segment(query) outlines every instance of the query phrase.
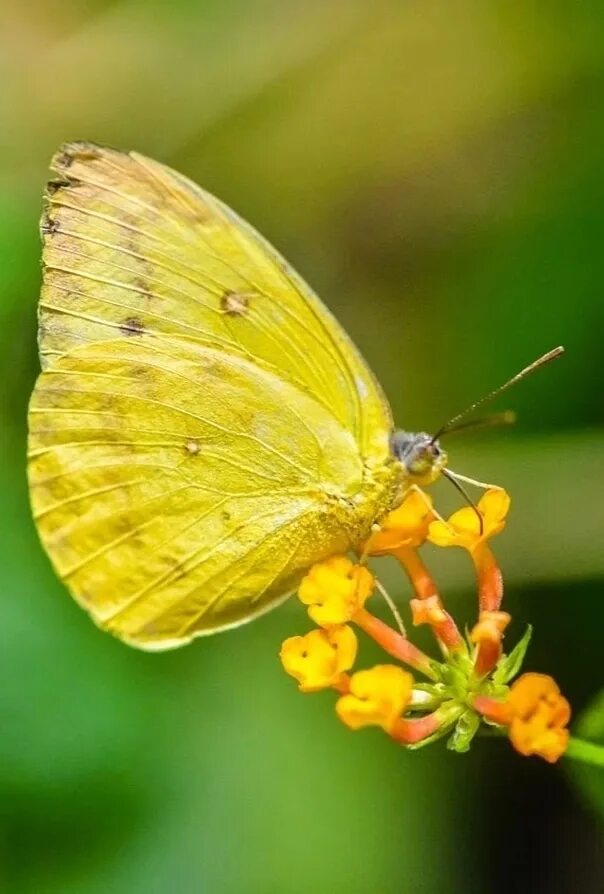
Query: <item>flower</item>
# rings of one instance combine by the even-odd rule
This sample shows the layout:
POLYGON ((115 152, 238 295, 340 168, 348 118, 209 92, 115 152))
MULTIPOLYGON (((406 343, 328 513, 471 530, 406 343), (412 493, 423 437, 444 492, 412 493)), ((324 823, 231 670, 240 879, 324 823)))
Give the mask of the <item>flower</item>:
POLYGON ((419 626, 426 623, 431 626, 440 644, 448 649, 465 649, 465 644, 452 617, 444 608, 439 596, 435 594, 422 598, 415 598, 410 600, 411 613, 414 626, 419 626))
POLYGON ((357 647, 357 637, 350 626, 336 626, 329 630, 315 629, 303 636, 294 636, 284 641, 280 653, 280 658, 285 671, 298 680, 300 691, 310 692, 338 685, 342 682, 346 671, 352 667, 356 659, 357 647))
POLYGON ((438 546, 461 546, 469 551, 477 574, 479 594, 479 605, 481 610, 495 611, 499 609, 503 595, 503 583, 500 570, 489 547, 488 540, 503 530, 510 503, 509 495, 503 490, 492 488, 485 493, 478 504, 477 509, 482 519, 482 531, 480 517, 472 507, 465 507, 452 514, 447 522, 437 521, 431 523, 429 531, 429 541, 438 546))
POLYGON ((511 620, 511 616, 507 612, 497 611, 480 611, 478 622, 470 632, 470 641, 478 646, 476 655, 475 668, 478 675, 483 676, 493 670, 501 655, 501 644, 504 632, 511 620))
POLYGON ((336 556, 313 566, 300 585, 298 595, 301 602, 308 606, 308 615, 314 622, 323 627, 344 623, 352 619, 354 615, 364 604, 373 591, 374 579, 371 573, 365 566, 355 565, 345 556, 336 556))
POLYGON ((431 596, 424 599, 412 599, 410 603, 414 627, 424 624, 428 624, 435 627, 444 623, 447 618, 447 614, 443 608, 439 597, 435 596, 431 596))
POLYGON ((409 702, 413 683, 411 674, 394 665, 378 665, 370 669, 359 671, 350 678, 349 693, 341 697, 336 704, 336 711, 339 717, 346 725, 355 730, 366 726, 378 725, 388 732, 392 730, 409 702))
POLYGON ((408 492, 400 505, 381 520, 379 530, 370 537, 365 547, 370 555, 393 554, 404 567, 418 598, 425 598, 436 594, 435 585, 416 550, 426 541, 431 522, 436 518, 430 497, 416 487, 408 492))
POLYGON ((371 536, 368 543, 370 555, 381 555, 394 552, 404 547, 417 548, 425 542, 430 524, 436 517, 432 510, 432 502, 429 496, 414 489, 409 492, 399 506, 387 514, 380 522, 380 530, 371 536))
POLYGON ((502 531, 505 526, 505 521, 510 505, 510 498, 505 490, 492 488, 485 493, 478 503, 477 508, 482 518, 482 531, 479 517, 472 507, 465 507, 453 513, 445 523, 439 520, 434 521, 430 524, 428 538, 432 543, 438 546, 461 546, 472 552, 476 550, 487 541, 502 531))
POLYGON ((492 723, 507 727, 508 735, 514 748, 524 756, 537 755, 552 763, 556 762, 566 751, 570 735, 567 726, 571 714, 569 702, 562 696, 554 679, 547 675, 535 673, 525 673, 513 683, 504 700, 500 701, 484 695, 478 695, 474 700, 474 707, 484 717, 492 723))
POLYGON ((556 762, 565 751, 569 740, 569 732, 567 728, 571 713, 569 702, 561 695, 558 685, 550 676, 536 673, 525 673, 512 685, 506 702, 510 712, 509 729, 509 738, 515 749, 522 755, 537 755, 552 763, 556 762))
POLYGON ((400 746, 414 750, 447 735, 447 748, 465 753, 484 722, 507 734, 515 750, 523 755, 537 755, 552 763, 565 752, 569 741, 570 706, 551 677, 529 672, 510 685, 524 658, 530 637, 530 629, 507 655, 503 654, 503 635, 512 617, 500 609, 503 593, 503 578, 488 541, 504 528, 511 499, 504 491, 492 488, 478 502, 480 517, 469 507, 454 513, 446 523, 437 519, 430 501, 414 489, 398 507, 384 518, 381 528, 365 544, 366 554, 393 554, 404 568, 413 590, 410 607, 414 625, 428 624, 441 651, 441 660, 432 659, 408 638, 402 618, 389 595, 363 564, 356 564, 344 556, 335 556, 312 567, 300 585, 299 597, 318 627, 305 635, 292 637, 283 643, 280 655, 284 669, 297 680, 301 691, 310 692, 331 687, 340 694, 335 707, 338 718, 352 730, 378 725, 400 746), (478 582, 478 620, 464 636, 449 613, 419 550, 426 538, 441 546, 463 546, 471 556, 478 582), (357 654, 357 637, 349 621, 400 664, 381 664, 351 674, 357 654), (376 585, 396 620, 394 627, 370 612, 364 605, 376 585), (411 668, 418 682, 401 665, 411 668))

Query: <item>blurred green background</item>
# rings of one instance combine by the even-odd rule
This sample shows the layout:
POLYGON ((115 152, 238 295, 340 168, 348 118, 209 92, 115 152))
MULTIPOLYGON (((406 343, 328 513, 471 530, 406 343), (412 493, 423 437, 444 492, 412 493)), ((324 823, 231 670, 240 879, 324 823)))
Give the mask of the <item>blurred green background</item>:
MULTIPOLYGON (((87 139, 144 152, 178 168, 230 203, 273 241, 313 284, 350 332, 385 386, 400 426, 430 430, 543 351, 562 342, 568 355, 508 396, 520 417, 516 429, 450 441, 453 468, 506 485, 514 500, 510 526, 497 545, 507 579, 512 641, 530 620, 537 629, 526 667, 555 674, 578 713, 600 690, 604 615, 602 377, 604 250, 604 4, 559 2, 264 0, 32 0, 1 0, 0 15, 0 368, 3 380, 0 461, 3 514, 0 569, 0 890, 18 894, 198 894, 435 894, 463 892, 599 892, 604 891, 604 774, 519 758, 504 741, 478 741, 466 757, 437 746, 415 754, 403 753, 374 730, 351 734, 334 720, 330 693, 302 698, 276 660, 281 639, 309 627, 300 606, 290 604, 246 628, 164 655, 138 654, 97 631, 55 580, 30 521, 24 473, 26 403, 37 372, 35 309, 40 279, 37 223, 49 156, 65 139, 87 139)), ((435 563, 442 590, 463 619, 473 615, 472 575, 462 557, 447 553, 435 563)), ((388 578, 402 603, 407 599, 398 577, 388 578)), ((439 486, 441 506, 456 501, 439 486)), ((604 739, 604 722, 588 728, 604 739)))

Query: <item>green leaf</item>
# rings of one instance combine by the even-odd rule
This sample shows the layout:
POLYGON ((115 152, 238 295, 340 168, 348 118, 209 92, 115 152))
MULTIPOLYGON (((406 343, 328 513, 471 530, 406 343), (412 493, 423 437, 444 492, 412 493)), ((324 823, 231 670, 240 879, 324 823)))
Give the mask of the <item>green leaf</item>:
POLYGON ((496 684, 504 684, 516 676, 521 667, 532 636, 532 628, 529 624, 524 635, 508 655, 504 655, 500 660, 492 676, 492 681, 496 684))
POLYGON ((476 713, 471 710, 467 710, 459 719, 451 736, 447 742, 447 749, 460 753, 464 753, 469 750, 471 742, 480 725, 480 719, 476 713))
MULTIPOLYGON (((565 760, 565 764, 567 769, 599 814, 604 818, 604 772, 601 768, 587 765, 576 760, 565 760)), ((577 722, 572 729, 573 734, 596 744, 604 745, 604 690, 602 690, 592 701, 586 710, 582 712, 577 722)))

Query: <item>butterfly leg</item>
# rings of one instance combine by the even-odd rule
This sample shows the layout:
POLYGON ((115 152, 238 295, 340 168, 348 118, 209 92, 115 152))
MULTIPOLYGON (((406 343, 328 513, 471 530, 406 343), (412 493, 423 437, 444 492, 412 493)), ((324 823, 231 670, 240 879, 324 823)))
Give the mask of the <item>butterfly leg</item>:
POLYGON ((465 483, 470 484, 482 489, 487 490, 491 489, 498 490, 504 490, 501 486, 493 484, 482 482, 468 477, 452 471, 448 470, 449 474, 454 478, 465 483))
MULTIPOLYGON (((393 599, 379 579, 375 577, 375 582, 376 588, 386 603, 392 615, 401 634, 406 637, 406 631, 404 623, 396 605, 393 599)), ((359 565, 366 565, 370 556, 372 543, 375 536, 380 533, 382 529, 380 525, 376 521, 371 528, 371 532, 364 545, 362 551, 359 555, 359 565)))
POLYGON ((372 542, 376 535, 380 533, 382 529, 379 523, 375 522, 371 527, 371 532, 364 544, 358 560, 360 565, 366 565, 370 556, 372 547, 372 542))
POLYGON ((405 626, 395 602, 379 579, 375 578, 376 588, 383 598, 392 614, 401 634, 405 637, 407 636, 405 626))

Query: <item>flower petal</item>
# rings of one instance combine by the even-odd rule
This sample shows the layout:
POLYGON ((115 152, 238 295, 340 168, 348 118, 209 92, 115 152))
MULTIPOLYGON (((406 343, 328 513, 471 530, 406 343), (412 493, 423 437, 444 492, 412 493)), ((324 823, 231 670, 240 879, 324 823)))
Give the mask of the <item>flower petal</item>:
POLYGON ((306 692, 316 691, 336 685, 341 681, 343 673, 352 667, 356 658, 357 648, 357 637, 350 626, 337 626, 329 630, 315 629, 303 636, 294 636, 284 641, 280 653, 280 658, 285 671, 298 681, 300 690, 306 692))
POLYGON ((345 556, 336 556, 314 566, 301 582, 298 592, 298 596, 301 602, 308 606, 309 617, 318 625, 325 627, 344 623, 352 619, 354 615, 364 604, 373 591, 374 579, 371 573, 365 566, 355 565, 345 556))
POLYGON ((537 755, 552 763, 558 760, 566 749, 569 739, 569 733, 566 727, 570 719, 571 711, 569 703, 561 694, 558 686, 552 678, 546 675, 534 673, 528 673, 521 676, 512 686, 507 700, 511 713, 509 736, 514 748, 523 755, 537 755))
POLYGON ((380 522, 380 531, 370 537, 369 544, 369 551, 371 555, 382 555, 406 547, 416 548, 422 545, 427 538, 429 527, 435 516, 432 510, 432 500, 428 495, 412 489, 398 507, 387 514, 380 522))
POLYGON ((336 711, 341 720, 352 729, 358 729, 366 726, 377 725, 389 732, 405 709, 410 699, 413 682, 412 676, 397 666, 391 665, 378 665, 370 669, 356 672, 350 679, 350 692, 339 699, 336 705, 336 711))

